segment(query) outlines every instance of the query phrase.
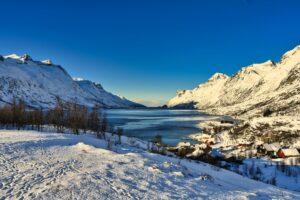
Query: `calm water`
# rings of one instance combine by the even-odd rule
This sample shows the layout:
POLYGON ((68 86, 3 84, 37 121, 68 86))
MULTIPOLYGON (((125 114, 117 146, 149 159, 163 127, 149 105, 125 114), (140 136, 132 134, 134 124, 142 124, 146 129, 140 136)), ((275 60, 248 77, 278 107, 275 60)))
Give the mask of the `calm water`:
POLYGON ((199 125, 199 121, 203 121, 218 117, 214 116, 210 116, 195 110, 154 110, 144 109, 136 110, 116 109, 106 110, 106 111, 109 122, 116 127, 121 127, 124 131, 124 135, 133 136, 145 140, 151 140, 158 134, 162 136, 164 143, 171 145, 175 145, 179 142, 189 140, 187 135, 198 133, 202 130, 199 125))

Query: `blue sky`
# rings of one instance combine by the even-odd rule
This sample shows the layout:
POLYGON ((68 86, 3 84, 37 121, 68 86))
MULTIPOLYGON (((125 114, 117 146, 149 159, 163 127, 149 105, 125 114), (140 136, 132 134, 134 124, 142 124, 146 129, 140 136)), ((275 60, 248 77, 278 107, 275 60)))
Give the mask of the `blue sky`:
POLYGON ((0 11, 0 54, 9 54, 13 53, 22 54, 27 53, 36 59, 44 59, 48 58, 61 65, 74 77, 81 77, 99 82, 109 91, 149 105, 157 105, 165 103, 168 99, 175 95, 176 89, 191 89, 207 79, 216 72, 220 72, 232 75, 242 67, 257 62, 262 62, 269 59, 278 61, 283 53, 300 43, 300 1, 271 1, 231 0, 227 1, 173 0, 126 0, 95 1, 90 0, 78 1, 60 1, 56 0, 42 1, 10 1, 1 1, 0 11))

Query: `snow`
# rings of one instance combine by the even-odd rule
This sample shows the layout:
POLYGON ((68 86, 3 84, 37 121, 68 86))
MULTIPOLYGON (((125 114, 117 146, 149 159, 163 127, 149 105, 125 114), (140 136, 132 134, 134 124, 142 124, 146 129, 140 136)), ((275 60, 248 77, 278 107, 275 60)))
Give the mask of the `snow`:
POLYGON ((106 141, 97 139, 91 135, 76 135, 52 133, 43 133, 31 131, 0 131, 0 199, 129 199, 300 199, 300 194, 248 179, 239 175, 204 163, 192 161, 150 153, 142 149, 123 144, 123 145, 112 146, 112 150, 108 150, 106 141))
POLYGON ((280 148, 281 147, 279 143, 273 143, 269 144, 263 144, 263 147, 267 150, 265 151, 270 151, 277 152, 280 148))
POLYGON ((226 74, 220 73, 216 73, 208 80, 210 81, 214 81, 222 79, 225 79, 229 78, 226 74))
POLYGON ((229 77, 223 74, 217 73, 211 77, 207 83, 201 84, 196 88, 193 90, 185 90, 179 91, 177 92, 177 96, 173 98, 168 102, 168 106, 171 107, 175 106, 179 104, 183 104, 193 102, 198 102, 197 107, 208 107, 216 103, 219 99, 217 95, 216 94, 220 93, 224 84, 227 80, 228 78, 229 77))
MULTIPOLYGON (((257 63, 244 67, 231 77, 217 73, 205 82, 194 89, 190 90, 181 90, 169 101, 168 106, 173 107, 194 104, 195 108, 207 113, 217 115, 228 115, 240 121, 234 124, 223 124, 217 120, 212 120, 200 123, 199 125, 205 133, 215 135, 216 142, 220 142, 214 146, 217 147, 235 146, 237 144, 262 143, 263 139, 272 138, 271 142, 281 142, 282 146, 299 147, 300 145, 300 81, 300 46, 298 46, 283 55, 280 61, 276 63, 270 60, 262 63, 257 63), (266 110, 270 110, 269 116, 265 116, 266 110)), ((201 142, 205 142, 200 133, 190 137, 193 139, 201 142)))
POLYGON ((139 107, 140 105, 136 103, 132 102, 128 100, 112 94, 104 90, 102 86, 98 83, 96 83, 86 80, 82 79, 78 78, 80 79, 76 79, 75 81, 84 91, 99 102, 100 102, 105 105, 109 105, 109 107, 113 107, 116 108, 121 107, 125 108, 132 107, 139 107))
POLYGON ((6 58, 17 59, 21 59, 21 56, 19 56, 15 54, 11 54, 3 57, 5 58, 8 59, 6 58))
POLYGON ((192 145, 191 144, 190 142, 182 141, 184 142, 179 142, 177 145, 178 148, 184 147, 188 147, 192 145))
POLYGON ((49 59, 42 61, 42 63, 48 65, 52 65, 53 64, 51 60, 49 59))
MULTIPOLYGON (((291 190, 300 191, 300 183, 299 185, 300 177, 298 176, 299 172, 299 162, 298 160, 298 165, 294 165, 297 163, 296 158, 278 159, 274 159, 272 160, 263 158, 261 159, 250 158, 243 161, 244 165, 239 166, 239 171, 246 175, 245 172, 245 168, 251 169, 250 168, 254 169, 253 174, 255 176, 261 180, 265 182, 269 182, 272 178, 276 180, 276 185, 282 188, 288 188, 291 190), (260 173, 257 173, 257 169, 259 168, 260 173), (283 162, 285 165, 284 167, 282 164, 283 162)), ((249 175, 247 176, 253 176, 251 175, 247 174, 249 175)))
POLYGON ((297 149, 281 149, 281 150, 284 154, 286 156, 300 156, 300 155, 297 149))
POLYGON ((201 134, 193 134, 188 137, 192 139, 193 139, 193 140, 205 143, 215 142, 214 136, 213 138, 211 135, 210 135, 203 133, 199 133, 201 134))
POLYGON ((300 46, 297 46, 292 50, 285 53, 280 61, 276 63, 269 60, 265 62, 253 64, 243 68, 231 77, 217 73, 206 82, 191 90, 182 90, 173 98, 168 102, 168 106, 171 107, 187 104, 192 102, 196 103, 196 108, 214 114, 237 116, 248 119, 250 117, 252 118, 262 114, 265 109, 270 107, 272 108, 281 115, 287 115, 292 116, 300 112, 299 103, 300 95, 299 91, 300 75, 299 77, 300 67, 300 46))
POLYGON ((94 106, 94 104, 98 104, 103 107, 114 108, 123 108, 136 107, 140 105, 130 101, 121 99, 121 98, 106 91, 97 84, 90 81, 77 80, 73 80, 71 76, 59 65, 53 64, 50 60, 40 61, 34 61, 28 55, 20 56, 13 54, 5 57, 4 61, 0 61, 0 102, 10 103, 14 97, 19 98, 24 100, 28 106, 39 108, 49 108, 55 105, 57 97, 67 102, 74 101, 80 104, 90 107, 94 106))

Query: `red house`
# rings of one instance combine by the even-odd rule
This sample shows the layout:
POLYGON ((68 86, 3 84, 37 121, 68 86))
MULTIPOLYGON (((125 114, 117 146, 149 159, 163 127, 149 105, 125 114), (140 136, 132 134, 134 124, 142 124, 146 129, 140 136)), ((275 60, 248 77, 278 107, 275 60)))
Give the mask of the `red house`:
POLYGON ((277 152, 277 156, 281 158, 291 157, 295 157, 300 156, 300 155, 297 149, 281 149, 277 152))

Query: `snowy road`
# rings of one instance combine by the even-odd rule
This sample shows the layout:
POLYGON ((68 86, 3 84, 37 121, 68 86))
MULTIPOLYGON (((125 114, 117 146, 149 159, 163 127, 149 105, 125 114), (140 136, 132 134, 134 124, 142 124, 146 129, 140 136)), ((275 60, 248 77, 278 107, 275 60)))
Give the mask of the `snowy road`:
POLYGON ((105 150, 106 145, 105 141, 99 140, 88 135, 82 136, 32 132, 28 131, 0 131, 0 199, 300 199, 300 193, 292 192, 251 180, 225 170, 221 170, 205 164, 191 163, 187 161, 153 154, 134 148, 126 146, 117 146, 114 151, 105 150))

